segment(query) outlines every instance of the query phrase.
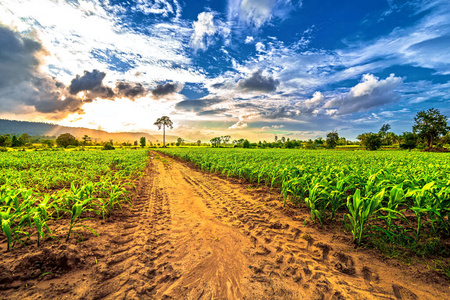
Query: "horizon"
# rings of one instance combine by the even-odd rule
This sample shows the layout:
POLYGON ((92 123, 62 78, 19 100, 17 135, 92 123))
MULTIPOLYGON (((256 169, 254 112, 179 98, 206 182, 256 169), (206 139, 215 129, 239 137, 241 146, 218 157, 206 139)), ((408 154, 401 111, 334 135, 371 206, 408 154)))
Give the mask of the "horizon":
POLYGON ((162 135, 153 123, 162 115, 170 116, 175 128, 165 133, 193 141, 228 135, 235 139, 245 138, 251 141, 273 140, 275 135, 298 140, 325 138, 327 133, 336 130, 340 136, 352 141, 363 132, 378 132, 382 125, 388 123, 396 134, 411 130, 416 113, 433 107, 439 109, 443 115, 450 116, 450 52, 450 3, 444 0, 426 1, 348 1, 344 3, 277 0, 179 1, 175 0, 99 1, 4 0, 0 4, 0 74, 9 74, 0 78, 0 118, 21 121, 44 122, 57 125, 101 130, 109 132, 143 132, 153 135, 162 135))

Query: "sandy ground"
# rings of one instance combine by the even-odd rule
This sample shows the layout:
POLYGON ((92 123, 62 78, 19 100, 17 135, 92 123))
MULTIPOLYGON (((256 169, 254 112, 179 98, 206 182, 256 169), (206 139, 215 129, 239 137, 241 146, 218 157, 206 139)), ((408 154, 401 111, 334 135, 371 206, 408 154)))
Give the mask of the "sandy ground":
MULTIPOLYGON (((309 222, 309 215, 305 209, 283 208, 277 192, 264 187, 259 188, 198 171, 186 164, 170 158, 157 159, 158 154, 153 153, 147 173, 139 183, 133 209, 125 209, 111 217, 107 222, 91 221, 90 225, 99 230, 99 238, 85 232, 83 242, 46 242, 42 247, 31 245, 8 252, 1 251, 0 274, 0 299, 450 299, 449 280, 422 266, 406 266, 393 260, 385 261, 375 250, 355 249, 348 234, 333 228, 321 228, 309 222)), ((56 231, 62 228, 55 224, 56 231)))

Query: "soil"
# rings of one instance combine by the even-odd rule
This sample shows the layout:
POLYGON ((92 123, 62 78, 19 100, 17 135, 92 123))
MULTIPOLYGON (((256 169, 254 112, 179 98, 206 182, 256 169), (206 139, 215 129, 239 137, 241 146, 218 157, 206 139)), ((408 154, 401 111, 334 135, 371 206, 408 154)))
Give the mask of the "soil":
POLYGON ((394 260, 387 260, 374 250, 353 247, 349 234, 330 226, 322 228, 312 223, 307 210, 282 206, 278 192, 265 187, 257 187, 198 171, 187 164, 168 157, 158 160, 159 154, 153 154, 146 174, 139 183, 133 206, 113 215, 105 222, 90 219, 87 224, 98 230, 98 238, 89 232, 80 232, 84 240, 78 243, 75 238, 65 243, 62 235, 64 223, 51 225, 62 242, 46 241, 39 248, 34 244, 7 252, 4 242, 0 244, 3 248, 0 264, 0 299, 336 299, 450 299, 450 282, 444 277, 420 264, 407 266, 394 260))

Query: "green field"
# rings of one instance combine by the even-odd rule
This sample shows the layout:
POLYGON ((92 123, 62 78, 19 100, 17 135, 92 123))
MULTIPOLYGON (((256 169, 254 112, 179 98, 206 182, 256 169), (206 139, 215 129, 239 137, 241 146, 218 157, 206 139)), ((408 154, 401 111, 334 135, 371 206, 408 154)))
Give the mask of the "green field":
POLYGON ((30 243, 32 239, 39 241, 53 235, 48 225, 54 220, 63 219, 67 221, 67 228, 66 239, 70 238, 77 230, 88 229, 95 232, 93 228, 86 227, 82 222, 86 217, 97 215, 102 218, 107 218, 113 210, 121 207, 124 202, 130 202, 127 186, 132 186, 131 180, 142 175, 148 161, 147 150, 140 150, 92 151, 59 151, 5 152, 0 154, 0 211, 1 235, 6 236, 8 249, 17 245, 30 243))
POLYGON ((231 177, 242 178, 257 184, 262 184, 279 189, 284 202, 291 202, 296 205, 308 207, 311 213, 311 219, 320 223, 341 221, 352 234, 355 242, 359 244, 368 238, 381 240, 385 243, 397 243, 405 245, 429 244, 431 236, 434 244, 439 239, 448 237, 450 233, 450 158, 448 154, 396 151, 357 151, 353 152, 321 150, 316 151, 277 149, 272 150, 169 148, 160 151, 193 163, 204 171, 219 173, 231 177))

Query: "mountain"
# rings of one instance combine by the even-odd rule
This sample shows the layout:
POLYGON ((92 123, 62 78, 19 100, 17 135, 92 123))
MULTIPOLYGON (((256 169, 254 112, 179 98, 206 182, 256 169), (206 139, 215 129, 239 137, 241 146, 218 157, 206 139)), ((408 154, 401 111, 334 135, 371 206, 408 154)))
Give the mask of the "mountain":
MULTIPOLYGON (((66 133, 70 133, 78 139, 81 139, 84 135, 88 135, 94 141, 100 142, 103 141, 108 141, 111 139, 115 142, 128 142, 139 141, 140 137, 146 137, 147 141, 156 142, 157 140, 162 141, 162 135, 152 135, 142 132, 119 132, 111 133, 101 130, 90 129, 77 127, 70 127, 57 125, 46 123, 0 119, 0 135, 7 134, 15 134, 19 135, 25 133, 29 134, 31 136, 39 135, 43 136, 56 137, 61 134, 66 133)), ((166 135, 166 141, 171 142, 176 140, 176 137, 166 135)))

